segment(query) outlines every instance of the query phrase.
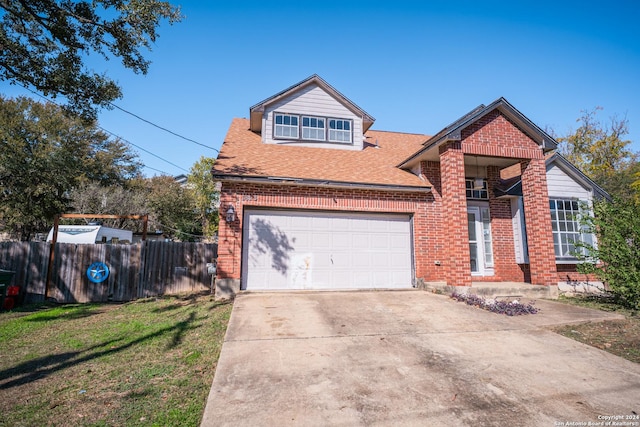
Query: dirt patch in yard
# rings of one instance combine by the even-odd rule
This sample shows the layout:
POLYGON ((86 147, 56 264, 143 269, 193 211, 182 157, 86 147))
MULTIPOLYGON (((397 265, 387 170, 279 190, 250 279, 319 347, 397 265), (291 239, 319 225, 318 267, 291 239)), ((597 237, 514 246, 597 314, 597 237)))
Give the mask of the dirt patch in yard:
POLYGON ((640 314, 635 311, 623 309, 608 301, 599 299, 595 297, 569 297, 560 299, 564 303, 574 304, 604 311, 615 311, 625 316, 625 320, 617 320, 587 323, 561 326, 553 329, 557 333, 580 342, 584 343, 616 355, 636 363, 640 363, 640 314))

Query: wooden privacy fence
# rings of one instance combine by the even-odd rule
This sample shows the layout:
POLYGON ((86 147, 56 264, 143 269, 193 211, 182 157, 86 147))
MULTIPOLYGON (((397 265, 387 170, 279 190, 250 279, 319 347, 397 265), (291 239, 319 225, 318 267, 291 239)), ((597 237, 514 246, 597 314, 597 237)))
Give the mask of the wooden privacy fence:
MULTIPOLYGON (((130 245, 106 244, 80 244, 56 243, 55 255, 49 296, 62 303, 79 302, 127 301, 151 296, 209 290, 212 278, 207 269, 207 263, 212 263, 217 256, 217 244, 164 242, 147 241, 142 243, 130 245), (109 276, 101 283, 92 283, 87 276, 87 269, 95 262, 103 262, 109 267, 109 276)), ((21 286, 26 302, 44 301, 50 244, 35 242, 0 242, 0 268, 17 272, 12 283, 21 286)))

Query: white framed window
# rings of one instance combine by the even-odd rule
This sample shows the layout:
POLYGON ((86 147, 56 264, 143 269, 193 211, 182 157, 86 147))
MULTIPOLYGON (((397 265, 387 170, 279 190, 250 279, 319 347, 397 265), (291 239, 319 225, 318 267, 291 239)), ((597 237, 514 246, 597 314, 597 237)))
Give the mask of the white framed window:
POLYGON ((555 199, 550 199, 551 218, 555 253, 557 259, 576 259, 576 252, 582 248, 576 247, 576 243, 581 242, 590 245, 594 245, 594 238, 592 234, 586 231, 580 223, 580 216, 589 214, 584 207, 586 202, 577 200, 555 199))
POLYGON ((280 113, 274 113, 274 137, 278 138, 282 138, 299 139, 299 119, 297 115, 293 115, 280 113))
POLYGON ((482 189, 474 189, 475 178, 465 178, 466 197, 469 199, 473 199, 488 200, 487 180, 482 178, 483 185, 482 189))
POLYGON ((325 133, 325 124, 326 122, 324 118, 313 117, 307 116, 302 116, 302 139, 322 141, 326 140, 325 133))
POLYGON ((328 140, 332 142, 338 142, 349 143, 352 141, 351 126, 351 121, 342 119, 329 119, 329 136, 328 140))

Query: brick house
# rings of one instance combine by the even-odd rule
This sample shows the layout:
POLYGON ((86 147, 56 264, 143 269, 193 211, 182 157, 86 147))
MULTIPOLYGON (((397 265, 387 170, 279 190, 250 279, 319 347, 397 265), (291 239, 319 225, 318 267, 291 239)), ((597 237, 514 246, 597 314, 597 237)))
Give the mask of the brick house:
POLYGON ((555 151, 556 141, 502 98, 472 110, 433 136, 372 130, 374 118, 315 74, 250 108, 250 119, 233 119, 212 172, 214 180, 221 182, 217 296, 229 296, 241 290, 402 288, 421 287, 439 289, 485 283, 506 287, 514 283, 526 283, 553 291, 561 282, 587 279, 576 273, 573 243, 578 240, 592 241, 593 236, 581 232, 576 217, 586 202, 608 195, 555 151))

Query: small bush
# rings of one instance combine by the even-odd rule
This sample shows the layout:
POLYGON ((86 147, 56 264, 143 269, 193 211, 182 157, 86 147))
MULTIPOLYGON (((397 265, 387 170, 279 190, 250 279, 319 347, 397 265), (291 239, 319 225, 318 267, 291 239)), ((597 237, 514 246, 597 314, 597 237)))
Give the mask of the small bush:
POLYGON ((469 294, 461 294, 454 292, 450 297, 460 302, 464 302, 468 305, 477 307, 496 313, 511 316, 531 314, 536 314, 539 310, 533 306, 533 302, 525 305, 516 300, 512 301, 506 301, 490 299, 486 300, 480 296, 469 294))

